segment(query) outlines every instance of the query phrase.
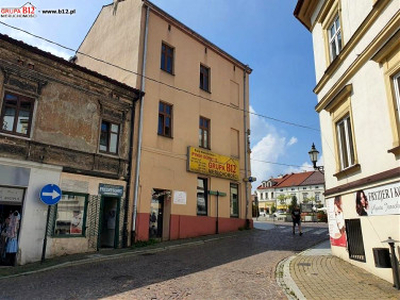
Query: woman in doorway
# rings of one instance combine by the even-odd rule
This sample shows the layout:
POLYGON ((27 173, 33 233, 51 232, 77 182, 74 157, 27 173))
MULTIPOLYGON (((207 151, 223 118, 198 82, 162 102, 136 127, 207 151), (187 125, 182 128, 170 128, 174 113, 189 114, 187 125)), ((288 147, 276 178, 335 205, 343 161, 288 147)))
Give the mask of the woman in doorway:
POLYGON ((17 242, 18 233, 20 218, 20 214, 16 210, 12 215, 11 213, 9 226, 7 230, 7 237, 6 256, 7 260, 10 265, 15 265, 15 260, 16 254, 18 250, 18 240, 17 242))

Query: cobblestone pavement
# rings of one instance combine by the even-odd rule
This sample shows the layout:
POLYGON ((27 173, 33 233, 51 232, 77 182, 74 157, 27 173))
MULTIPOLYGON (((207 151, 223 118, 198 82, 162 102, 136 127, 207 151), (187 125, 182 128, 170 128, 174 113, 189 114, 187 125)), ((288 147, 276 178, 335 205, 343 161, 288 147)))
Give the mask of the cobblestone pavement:
POLYGON ((216 236, 205 240, 200 244, 161 251, 144 252, 106 261, 96 261, 82 265, 60 268, 18 277, 0 280, 0 299, 161 299, 286 299, 285 294, 275 279, 276 266, 282 260, 327 239, 327 228, 308 228, 303 236, 292 235, 290 226, 279 225, 267 231, 253 230, 220 239, 216 236))
POLYGON ((331 255, 329 240, 318 247, 308 250, 290 258, 285 263, 287 270, 283 270, 292 282, 286 282, 286 286, 293 299, 400 299, 400 292, 394 288, 391 284, 362 269, 348 263, 337 257, 331 255))

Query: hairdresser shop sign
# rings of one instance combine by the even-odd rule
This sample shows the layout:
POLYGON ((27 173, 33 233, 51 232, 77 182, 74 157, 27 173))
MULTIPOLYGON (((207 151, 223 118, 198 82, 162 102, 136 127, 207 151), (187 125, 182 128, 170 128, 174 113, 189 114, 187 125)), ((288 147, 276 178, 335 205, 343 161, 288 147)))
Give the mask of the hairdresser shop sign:
POLYGON ((364 207, 369 216, 386 215, 393 215, 400 214, 400 182, 394 183, 360 191, 356 192, 356 203, 357 201, 357 197, 361 198, 365 197, 365 201, 363 198, 360 202, 364 207))

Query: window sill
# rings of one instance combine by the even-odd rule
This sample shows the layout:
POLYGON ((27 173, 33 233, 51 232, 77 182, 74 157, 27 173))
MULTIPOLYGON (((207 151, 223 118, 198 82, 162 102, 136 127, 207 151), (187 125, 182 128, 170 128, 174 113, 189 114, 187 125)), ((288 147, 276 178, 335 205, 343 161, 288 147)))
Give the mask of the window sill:
POLYGON ((332 175, 335 177, 339 180, 343 179, 344 178, 350 176, 348 175, 352 175, 355 173, 360 171, 361 169, 361 165, 359 164, 354 164, 354 165, 338 172, 332 175))
POLYGON ((169 72, 169 71, 162 68, 159 69, 163 71, 163 72, 173 76, 175 76, 175 73, 171 72, 169 72))
POLYGON ((86 236, 84 235, 69 235, 65 234, 67 235, 52 235, 51 238, 63 238, 61 239, 68 238, 86 238, 86 236))
POLYGON ((115 157, 119 157, 118 153, 115 153, 103 151, 99 150, 99 154, 106 156, 107 156, 115 158, 115 157))
POLYGON ((199 144, 199 148, 207 150, 210 150, 211 152, 211 148, 209 147, 204 147, 200 145, 199 144))
POLYGON ((396 157, 400 156, 400 145, 397 146, 389 150, 388 149, 388 153, 393 153, 396 157))
POLYGON ((1 135, 6 136, 12 137, 19 138, 27 140, 31 140, 31 138, 29 134, 28 135, 24 135, 8 131, 0 130, 1 135))
POLYGON ((169 136, 157 133, 157 134, 159 137, 163 137, 171 139, 173 139, 173 137, 171 136, 169 136))
POLYGON ((207 93, 211 94, 211 91, 203 88, 202 87, 198 87, 201 88, 199 89, 207 93))

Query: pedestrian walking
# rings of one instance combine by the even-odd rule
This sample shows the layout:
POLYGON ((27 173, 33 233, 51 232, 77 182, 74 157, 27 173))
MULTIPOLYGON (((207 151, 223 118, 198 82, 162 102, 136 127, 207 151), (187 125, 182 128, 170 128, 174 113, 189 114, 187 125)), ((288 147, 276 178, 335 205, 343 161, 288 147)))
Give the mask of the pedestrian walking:
POLYGON ((293 235, 295 234, 295 230, 296 224, 298 225, 299 235, 301 236, 303 234, 301 228, 301 213, 300 209, 298 205, 297 205, 293 208, 292 212, 293 230, 293 235))

